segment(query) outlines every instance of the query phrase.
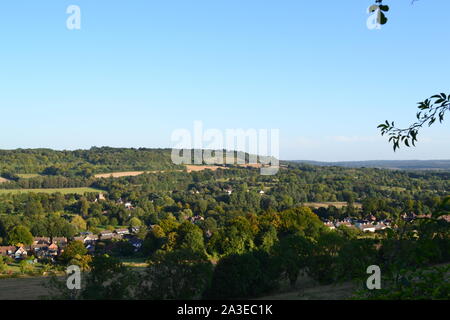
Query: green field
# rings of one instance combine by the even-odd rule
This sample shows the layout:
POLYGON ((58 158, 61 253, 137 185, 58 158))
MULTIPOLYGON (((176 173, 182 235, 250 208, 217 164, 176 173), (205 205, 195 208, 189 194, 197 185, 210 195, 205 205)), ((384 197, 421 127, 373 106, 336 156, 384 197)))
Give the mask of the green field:
POLYGON ((49 291, 43 286, 49 279, 42 277, 30 277, 28 278, 4 279, 0 279, 0 300, 38 300, 45 296, 49 296, 49 291))
POLYGON ((86 193, 98 193, 103 192, 102 190, 93 188, 84 187, 82 188, 64 188, 42 189, 0 189, 0 195, 3 194, 9 194, 32 193, 45 193, 50 194, 54 193, 71 194, 78 194, 82 195, 86 193))
POLYGON ((18 174, 16 175, 20 178, 27 179, 38 177, 42 175, 39 174, 18 174))
POLYGON ((386 191, 403 192, 407 190, 406 188, 398 187, 383 186, 379 186, 380 190, 386 191))
MULTIPOLYGON (((308 203, 304 203, 304 206, 315 208, 328 208, 332 206, 333 206, 340 209, 349 205, 348 204, 347 202, 306 202, 308 203)), ((363 204, 359 203, 355 203, 352 205, 356 208, 361 208, 363 204)))

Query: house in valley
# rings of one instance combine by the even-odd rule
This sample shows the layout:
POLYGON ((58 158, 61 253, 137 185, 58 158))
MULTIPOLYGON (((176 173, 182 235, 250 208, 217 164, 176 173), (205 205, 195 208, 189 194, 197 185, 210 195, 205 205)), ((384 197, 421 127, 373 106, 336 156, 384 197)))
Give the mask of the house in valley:
POLYGON ((67 238, 63 237, 56 237, 52 238, 52 243, 56 244, 58 247, 63 248, 67 246, 68 242, 67 238))
POLYGON ((26 258, 28 254, 28 251, 22 246, 18 247, 14 253, 14 257, 16 260, 26 258))
POLYGON ((331 221, 326 221, 325 220, 324 225, 330 229, 331 230, 335 230, 336 228, 335 224, 331 221))
POLYGON ((51 243, 51 241, 50 237, 34 237, 33 240, 33 244, 35 245, 39 245, 43 244, 50 245, 51 243))
POLYGON ((129 229, 124 228, 122 229, 118 229, 114 230, 114 234, 115 233, 118 235, 126 235, 130 234, 129 229))
POLYGON ((0 246, 0 256, 4 256, 13 257, 15 252, 17 249, 17 247, 15 246, 0 246))
POLYGON ((29 250, 35 257, 40 258, 47 256, 49 244, 45 244, 41 243, 42 244, 31 244, 33 245, 29 246, 29 250))
POLYGON ((376 230, 376 226, 371 223, 360 223, 356 225, 358 229, 362 231, 363 232, 375 232, 376 230))
POLYGON ((113 231, 107 230, 103 231, 101 231, 100 234, 100 239, 103 240, 109 240, 114 238, 114 234, 113 231))

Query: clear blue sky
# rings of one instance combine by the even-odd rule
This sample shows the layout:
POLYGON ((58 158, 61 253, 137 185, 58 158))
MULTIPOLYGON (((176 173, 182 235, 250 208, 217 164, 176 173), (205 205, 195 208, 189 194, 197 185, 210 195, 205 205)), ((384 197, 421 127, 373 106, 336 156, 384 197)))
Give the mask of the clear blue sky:
POLYGON ((407 125, 414 120, 416 103, 435 93, 449 91, 450 59, 450 27, 449 22, 450 0, 419 0, 412 7, 410 0, 385 0, 391 7, 388 24, 378 31, 371 31, 366 28, 367 8, 374 0, 318 1, 288 0, 135 0, 129 1, 83 0, 59 1, 45 0, 1 0, 0 5, 0 148, 50 147, 60 149, 88 148, 92 146, 171 147, 170 137, 173 130, 180 128, 192 129, 194 120, 202 120, 206 128, 280 128, 282 159, 340 160, 391 159, 450 159, 450 122, 422 131, 419 147, 394 153, 385 139, 380 137, 376 126, 387 119, 394 120, 400 125, 407 125), (66 28, 66 7, 72 4, 79 5, 82 13, 82 30, 70 31, 66 28))

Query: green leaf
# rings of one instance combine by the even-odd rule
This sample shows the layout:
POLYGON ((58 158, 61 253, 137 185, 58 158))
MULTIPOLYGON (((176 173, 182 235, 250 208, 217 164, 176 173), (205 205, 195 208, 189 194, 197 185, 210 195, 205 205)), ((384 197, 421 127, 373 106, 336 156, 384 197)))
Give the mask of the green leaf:
POLYGON ((383 12, 380 12, 380 24, 383 25, 387 23, 388 19, 383 12))

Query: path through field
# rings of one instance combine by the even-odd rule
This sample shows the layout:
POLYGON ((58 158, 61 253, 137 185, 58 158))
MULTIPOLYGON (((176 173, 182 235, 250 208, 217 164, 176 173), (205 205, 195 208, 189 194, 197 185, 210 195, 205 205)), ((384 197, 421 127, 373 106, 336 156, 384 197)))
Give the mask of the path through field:
POLYGON ((0 184, 3 183, 9 182, 9 180, 4 178, 0 177, 0 184))
POLYGON ((49 279, 41 276, 37 278, 20 278, 4 279, 0 279, 0 300, 39 300, 48 295, 48 290, 44 287, 44 283, 49 279))

